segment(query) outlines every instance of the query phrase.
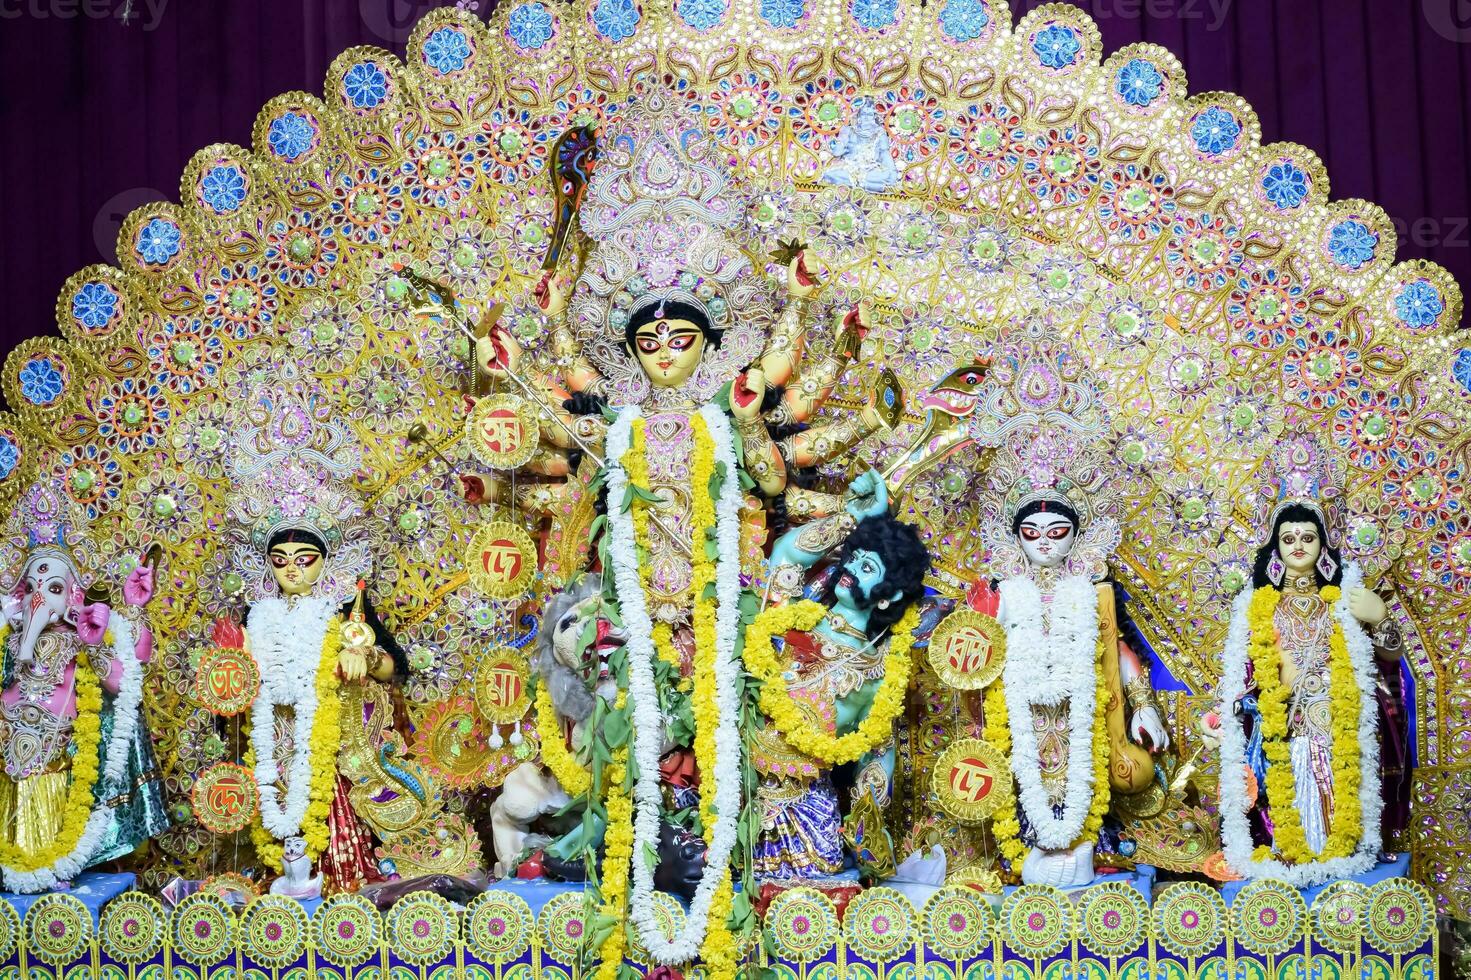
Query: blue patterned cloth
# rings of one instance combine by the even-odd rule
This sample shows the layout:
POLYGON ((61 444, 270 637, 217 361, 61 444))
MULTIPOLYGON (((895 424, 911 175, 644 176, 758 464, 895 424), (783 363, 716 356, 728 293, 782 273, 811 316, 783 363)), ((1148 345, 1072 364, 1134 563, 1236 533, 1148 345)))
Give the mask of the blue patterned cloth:
MULTIPOLYGON (((117 896, 134 889, 137 877, 130 873, 108 874, 93 872, 84 872, 77 877, 67 893, 82 901, 91 914, 95 927, 98 922, 102 907, 117 896)), ((41 898, 42 894, 24 894, 0 893, 0 900, 10 905, 22 921, 34 903, 41 898)))
POLYGON ((825 878, 841 872, 844 866, 841 820, 836 791, 829 777, 825 773, 792 799, 764 799, 763 828, 754 850, 753 863, 756 876, 764 879, 825 878))
MULTIPOLYGON (((170 827, 160 770, 153 752, 145 717, 140 716, 129 750, 127 763, 122 774, 114 780, 104 779, 94 794, 97 800, 113 804, 113 817, 91 862, 95 865, 130 854, 144 841, 165 832, 170 827)), ((98 757, 105 759, 113 737, 114 723, 113 698, 105 696, 101 721, 102 742, 98 757)))

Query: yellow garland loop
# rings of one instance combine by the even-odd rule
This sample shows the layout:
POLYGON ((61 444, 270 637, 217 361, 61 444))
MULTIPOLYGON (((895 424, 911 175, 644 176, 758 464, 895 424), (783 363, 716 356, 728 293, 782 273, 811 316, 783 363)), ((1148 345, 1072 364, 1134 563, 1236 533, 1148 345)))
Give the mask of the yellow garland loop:
MULTIPOLYGON (((1098 668, 1096 675, 1095 707, 1092 730, 1094 794, 1082 833, 1082 840, 1096 841, 1111 802, 1111 787, 1109 777, 1109 770, 1111 754, 1106 728, 1106 713, 1110 698, 1103 670, 1098 668)), ((1106 653, 1100 649, 1100 659, 1106 653)), ((1116 649, 1111 655, 1117 655, 1116 649)))
MULTIPOLYGON (((1005 758, 1009 759, 1011 751, 1011 738, 1003 683, 998 678, 987 687, 984 698, 984 738, 1005 758)), ((992 820, 991 830, 1000 854, 1010 865, 1014 871, 1018 871, 1027 849, 1020 839, 1020 824, 1014 807, 999 812, 992 820)))
MULTIPOLYGON (((341 645, 341 617, 335 616, 328 622, 314 684, 318 704, 310 738, 311 773, 308 806, 301 825, 301 835, 306 843, 308 857, 315 862, 328 845, 328 819, 334 794, 337 774, 336 756, 341 745, 338 664, 341 645)), ((266 869, 280 869, 283 845, 257 820, 252 824, 251 835, 257 854, 266 869)), ((245 765, 253 771, 255 762, 253 748, 247 748, 245 765)))
POLYGON ((869 711, 856 730, 840 737, 827 733, 809 721, 789 691, 772 642, 773 636, 794 630, 811 631, 829 611, 819 602, 805 600, 765 610, 747 629, 743 656, 748 671, 762 682, 759 704, 763 712, 773 721, 790 747, 830 766, 851 763, 892 737, 894 722, 902 712, 911 666, 910 653, 919 616, 917 605, 912 605, 892 631, 883 671, 883 678, 869 711))
MULTIPOLYGON (((1111 802, 1111 790, 1109 780, 1110 751, 1106 733, 1106 712, 1110 697, 1103 671, 1097 668, 1094 713, 1091 733, 1093 776, 1093 794, 1080 837, 1081 841, 1096 840, 1111 802)), ((1011 742, 1008 712, 1002 680, 998 679, 986 688, 984 704, 984 737, 1005 757, 1010 758, 1011 742)), ((1018 872, 1027 849, 1020 837, 1020 822, 1013 809, 997 815, 992 821, 991 830, 1001 856, 1007 860, 1014 872, 1018 872)), ((1099 661, 1107 652, 1101 636, 1097 651, 1099 661)))
MULTIPOLYGON (((702 781, 699 808, 705 841, 712 840, 715 822, 713 782, 717 775, 715 737, 719 722, 715 675, 717 602, 705 598, 705 589, 715 581, 715 564, 706 553, 706 540, 717 519, 714 503, 708 489, 715 470, 714 444, 703 416, 691 416, 694 446, 692 455, 691 588, 695 657, 693 677, 680 679, 680 690, 692 690, 695 762, 702 781)), ((711 980, 731 980, 736 974, 736 945, 727 925, 734 898, 728 866, 714 895, 700 957, 711 980)), ((609 899, 608 871, 604 871, 603 912, 621 922, 626 905, 627 859, 620 855, 624 844, 620 838, 618 852, 609 843, 605 854, 604 869, 616 865, 620 869, 613 885, 621 890, 622 900, 609 899)), ((630 483, 647 489, 648 475, 644 419, 634 420, 630 447, 622 462, 630 483)), ((599 980, 614 980, 622 955, 622 929, 615 929, 600 951, 599 980)), ((658 621, 653 628, 653 641, 659 658, 677 669, 681 661, 673 645, 671 625, 658 621)), ((637 497, 631 506, 637 545, 647 549, 650 503, 637 497)), ((632 803, 626 796, 618 801, 617 810, 627 809, 628 830, 626 849, 632 855, 632 803)), ((640 562, 640 578, 646 591, 649 584, 650 566, 640 562)), ((614 804, 610 796, 608 807, 610 831, 614 824, 614 804)))
POLYGON ((73 722, 73 739, 77 748, 72 760, 69 787, 62 826, 54 841, 40 850, 21 849, 7 842, 0 844, 0 864, 13 873, 30 873, 51 866, 74 851, 90 818, 94 800, 94 788, 98 778, 101 737, 100 717, 102 698, 99 677, 78 658, 75 663, 76 705, 77 715, 73 722))
MULTIPOLYGON (((613 759, 603 774, 604 805, 607 818, 607 827, 604 838, 604 861, 599 890, 601 898, 600 913, 614 922, 614 926, 598 950, 597 980, 616 980, 624 958, 629 876, 634 845, 634 813, 632 795, 624 790, 629 751, 627 744, 614 750, 613 759)), ((620 691, 615 703, 620 710, 626 704, 626 692, 620 691)))
MULTIPOLYGON (((1296 805, 1296 778, 1292 768, 1287 723, 1287 707, 1291 691, 1281 680, 1282 657, 1274 616, 1282 594, 1269 585, 1254 592, 1249 611, 1251 638, 1249 647, 1257 689, 1267 767, 1267 799, 1272 808, 1274 845, 1281 858, 1290 865, 1349 856, 1356 849, 1360 830, 1358 722, 1361 696, 1340 623, 1334 615, 1329 658, 1333 814, 1324 847, 1316 855, 1310 850, 1296 805)), ((1326 586, 1318 594, 1331 611, 1342 595, 1338 587, 1326 586)), ((1272 857, 1272 847, 1261 846, 1253 854, 1259 861, 1272 857)))
MULTIPOLYGON (((629 450, 621 461, 630 484, 651 492, 646 454, 646 438, 645 419, 639 418, 633 421, 629 450)), ((653 629, 653 641, 658 658, 678 671, 681 667, 681 659, 673 644, 671 624, 656 620, 653 629)), ((650 504, 641 498, 634 498, 631 509, 636 545, 647 552, 649 546, 650 504)), ((642 585, 646 593, 649 589, 652 571, 651 564, 640 561, 639 572, 642 585)), ((698 431, 704 431, 702 418, 695 416, 692 421, 698 431)), ((680 689, 688 692, 690 678, 681 678, 680 689)), ((703 539, 697 534, 692 536, 697 544, 702 545, 703 539)), ((691 486, 697 488, 702 485, 692 478, 691 486)), ((698 557, 701 548, 697 547, 691 552, 698 557)), ((704 495, 695 493, 696 501, 703 499, 704 495)), ((694 590, 693 596, 698 601, 699 592, 694 590)))
POLYGON ((543 683, 538 686, 536 697, 537 725, 542 761, 548 767, 568 796, 579 797, 587 793, 591 784, 590 774, 578 761, 566 745, 561 722, 556 714, 547 684, 543 683))
POLYGON ((694 445, 692 465, 692 522, 691 535, 693 614, 695 641, 694 686, 691 706, 694 723, 694 751, 697 770, 700 776, 699 811, 706 842, 712 841, 715 816, 713 811, 714 783, 718 777, 731 778, 731 774, 717 773, 715 735, 720 718, 716 701, 715 650, 715 624, 716 602, 705 599, 705 590, 714 580, 714 565, 705 550, 706 531, 715 525, 715 510, 707 490, 714 471, 713 445, 704 419, 697 415, 692 418, 694 445))
MULTIPOLYGON (((649 478, 646 451, 645 419, 637 418, 632 423, 629 449, 621 460, 629 485, 648 490, 649 478)), ((650 520, 646 502, 640 498, 635 498, 631 513, 637 543, 647 547, 650 520)), ((648 588, 651 569, 646 563, 640 562, 640 574, 646 592, 648 588)), ((620 506, 621 502, 613 501, 611 505, 620 506)))
POLYGON ((712 899, 709 916, 709 924, 701 950, 701 958, 708 980, 733 980, 737 971, 737 945, 727 924, 733 902, 733 889, 729 867, 727 867, 712 899))
POLYGON ((660 621, 653 624, 653 637, 656 653, 659 659, 673 668, 679 675, 676 686, 681 693, 688 694, 692 691, 694 680, 692 676, 683 675, 681 658, 673 643, 673 631, 671 625, 666 622, 660 621))

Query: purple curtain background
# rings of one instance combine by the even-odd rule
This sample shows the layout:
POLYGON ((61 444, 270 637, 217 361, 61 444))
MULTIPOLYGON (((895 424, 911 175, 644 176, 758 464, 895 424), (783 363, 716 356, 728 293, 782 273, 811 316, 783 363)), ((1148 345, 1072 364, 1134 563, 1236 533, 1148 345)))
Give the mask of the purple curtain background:
MULTIPOLYGON (((248 145, 258 107, 275 94, 296 89, 319 93, 331 59, 353 44, 376 44, 401 52, 413 23, 438 0, 0 0, 0 337, 5 349, 27 336, 54 331, 54 301, 66 277, 86 264, 112 261, 117 230, 126 213, 149 199, 177 199, 179 173, 193 152, 216 141, 248 145)), ((1335 198, 1366 198, 1380 204, 1400 223, 1400 257, 1426 257, 1443 264, 1471 288, 1471 181, 1467 132, 1471 122, 1471 0, 1089 0, 1081 3, 1099 22, 1107 52, 1140 39, 1162 44, 1182 58, 1192 91, 1230 90, 1247 97, 1261 116, 1264 142, 1287 139, 1311 147, 1326 160, 1335 198)), ((1034 0, 1010 0, 1017 17, 1040 4, 1034 0)), ((493 0, 477 0, 482 16, 493 0)))

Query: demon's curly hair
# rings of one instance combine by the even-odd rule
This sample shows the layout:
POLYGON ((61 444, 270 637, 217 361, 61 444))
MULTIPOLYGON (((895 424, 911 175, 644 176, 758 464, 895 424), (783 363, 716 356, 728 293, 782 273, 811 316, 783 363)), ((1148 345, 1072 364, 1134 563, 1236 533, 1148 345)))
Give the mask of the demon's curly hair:
MULTIPOLYGON (((876 640, 902 618, 910 605, 924 595, 924 577, 930 566, 931 559, 915 528, 886 513, 865 518, 857 524, 835 556, 834 569, 840 569, 858 550, 872 551, 881 557, 885 570, 884 578, 868 592, 873 603, 867 627, 868 638, 876 640), (896 592, 901 593, 898 601, 889 603, 885 609, 877 605, 879 598, 888 598, 896 592)), ((824 591, 824 600, 830 604, 840 572, 830 576, 824 591)))
POLYGON ((1340 549, 1331 546, 1322 518, 1312 508, 1299 504, 1290 504, 1279 513, 1273 524, 1269 539, 1257 552, 1253 566, 1252 585, 1254 589, 1273 584, 1267 573, 1267 568, 1276 549, 1278 536, 1282 525, 1286 523, 1310 523, 1317 529, 1322 549, 1333 559, 1337 567, 1331 579, 1325 579, 1315 565, 1313 573, 1318 588, 1341 585, 1344 562, 1340 549))

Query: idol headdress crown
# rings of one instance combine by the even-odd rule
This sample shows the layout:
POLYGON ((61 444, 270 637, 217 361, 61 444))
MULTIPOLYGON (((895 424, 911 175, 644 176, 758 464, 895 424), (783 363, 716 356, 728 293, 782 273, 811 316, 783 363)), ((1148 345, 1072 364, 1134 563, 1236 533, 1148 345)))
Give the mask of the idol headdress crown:
POLYGON ((78 508, 49 482, 41 481, 31 486, 20 498, 9 516, 5 536, 4 577, 0 584, 8 589, 17 582, 26 562, 39 555, 48 555, 65 563, 78 579, 82 579, 87 557, 83 520, 78 508))
POLYGON ((1062 504, 1078 515, 1078 539, 1066 565, 1068 573, 1103 578, 1108 560, 1122 540, 1116 513, 1118 497, 1108 473, 1109 421, 1100 399, 1096 379, 1068 345, 1031 320, 1012 336, 1004 336, 993 359, 981 406, 971 424, 979 444, 997 447, 987 467, 988 497, 982 534, 988 549, 989 573, 998 577, 1027 574, 1029 566, 1012 529, 1019 511, 1035 502, 1062 504))
POLYGON ((1286 437, 1275 445, 1264 462, 1262 471, 1263 489, 1274 501, 1260 534, 1262 542, 1268 541, 1281 513, 1290 506, 1301 506, 1316 514, 1331 535, 1336 529, 1336 502, 1343 492, 1343 486, 1331 456, 1314 436, 1304 431, 1286 437))
POLYGON ((357 578, 366 573, 370 563, 362 505, 343 483, 357 468, 361 457, 347 432, 327 411, 320 392, 299 382, 258 388, 244 403, 230 472, 237 482, 228 501, 234 545, 231 556, 254 600, 276 590, 265 556, 271 540, 282 531, 306 531, 321 540, 326 549, 324 573, 318 588, 345 599, 351 595, 357 578))
POLYGON ((743 214, 742 203, 716 147, 682 105, 652 92, 626 106, 599 137, 599 163, 591 179, 579 223, 592 244, 569 306, 571 325, 583 354, 608 382, 608 395, 613 404, 637 404, 656 393, 624 342, 624 329, 634 313, 652 304, 679 300, 701 310, 722 339, 719 347, 706 347, 700 366, 681 389, 681 396, 704 401, 761 352, 772 320, 773 303, 768 287, 732 236, 743 214))
POLYGON ((330 556, 343 543, 345 532, 353 521, 362 516, 362 510, 357 501, 336 486, 329 471, 298 460, 289 460, 239 487, 232 501, 232 512, 249 530, 251 547, 264 554, 271 539, 283 531, 300 530, 309 532, 323 541, 330 556))

